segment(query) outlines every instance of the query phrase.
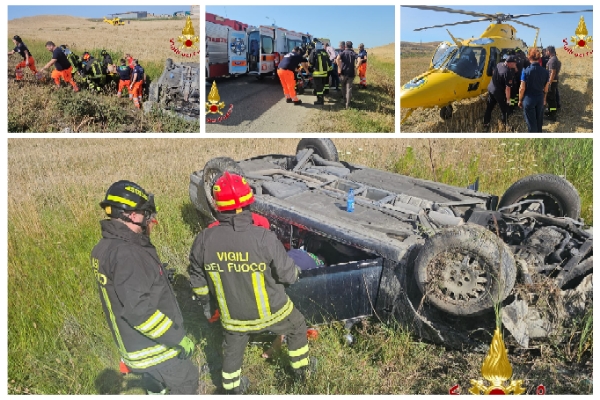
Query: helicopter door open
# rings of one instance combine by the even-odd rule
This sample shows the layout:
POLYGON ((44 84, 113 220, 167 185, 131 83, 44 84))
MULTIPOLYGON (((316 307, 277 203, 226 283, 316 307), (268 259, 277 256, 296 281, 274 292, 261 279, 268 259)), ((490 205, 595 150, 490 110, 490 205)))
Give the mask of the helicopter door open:
POLYGON ((449 59, 451 54, 456 50, 457 46, 452 44, 448 42, 441 42, 435 52, 430 64, 430 68, 435 68, 433 69, 441 68, 449 59))

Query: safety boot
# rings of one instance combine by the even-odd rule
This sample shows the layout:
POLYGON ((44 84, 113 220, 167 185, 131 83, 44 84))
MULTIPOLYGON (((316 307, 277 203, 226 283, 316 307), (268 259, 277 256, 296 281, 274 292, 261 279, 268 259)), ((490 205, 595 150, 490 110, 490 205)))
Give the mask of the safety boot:
POLYGON ((291 103, 294 101, 290 98, 287 98, 286 101, 286 103, 291 103))
POLYGON ((324 105, 324 97, 322 96, 317 96, 317 100, 315 102, 314 100, 314 105, 324 105))
POLYGON ((302 100, 298 99, 300 100, 294 101, 293 100, 294 105, 300 105, 302 104, 302 100))
POLYGON ((249 388, 250 384, 249 378, 245 377, 247 376, 242 376, 240 379, 240 385, 230 390, 225 390, 225 394, 228 395, 241 395, 246 393, 249 388))

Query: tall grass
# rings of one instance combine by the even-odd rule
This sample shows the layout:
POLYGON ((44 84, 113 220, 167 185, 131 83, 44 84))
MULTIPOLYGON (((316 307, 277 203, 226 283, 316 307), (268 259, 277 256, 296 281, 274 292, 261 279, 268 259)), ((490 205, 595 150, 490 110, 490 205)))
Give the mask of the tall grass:
MULTIPOLYGON (((157 110, 147 114, 136 108, 126 95, 122 98, 116 98, 116 85, 108 86, 102 94, 89 93, 83 90, 77 93, 72 92, 71 87, 63 83, 64 88, 55 92, 54 83, 48 76, 44 82, 38 82, 28 68, 24 69, 25 79, 18 83, 14 81, 14 68, 21 59, 20 55, 13 55, 9 60, 8 107, 8 132, 185 132, 199 132, 199 120, 190 122, 157 110)), ((33 40, 26 43, 35 59, 37 68, 41 69, 51 58, 51 53, 45 47, 45 42, 33 40)), ((150 82, 159 78, 163 71, 164 63, 156 61, 147 61, 140 59, 140 63, 144 68, 150 82)), ((100 53, 103 49, 82 49, 74 47, 70 49, 81 57, 85 50, 102 61, 100 53)), ((106 48, 116 64, 124 56, 122 52, 106 48)))
MULTIPOLYGON (((100 237, 98 220, 103 217, 98 203, 111 183, 120 179, 131 179, 156 195, 160 222, 152 239, 162 260, 177 270, 175 289, 184 315, 185 329, 198 346, 193 361, 197 366, 213 361, 220 345, 218 333, 204 322, 197 306, 191 301, 186 269, 189 250, 194 237, 201 228, 188 194, 189 175, 212 158, 225 155, 238 159, 269 153, 293 154, 298 139, 184 139, 9 139, 8 147, 8 393, 86 394, 101 393, 141 394, 139 378, 131 375, 124 378, 118 373, 119 357, 101 308, 94 278, 89 265, 89 253, 100 237)), ((284 375, 285 355, 273 363, 263 361, 260 347, 247 347, 242 373, 251 379, 251 394, 368 394, 399 393, 445 394, 455 383, 467 388, 470 379, 479 377, 482 357, 421 342, 402 326, 385 325, 375 320, 365 322, 354 330, 355 344, 347 347, 344 340, 345 330, 339 323, 319 328, 319 338, 311 343, 311 354, 318 359, 317 373, 303 386, 294 385, 284 375)), ((500 194, 527 170, 515 173, 507 160, 518 153, 524 165, 536 159, 536 171, 543 172, 554 155, 562 154, 567 166, 567 179, 578 152, 581 164, 591 157, 591 142, 572 139, 528 141, 447 139, 431 141, 425 140, 339 139, 335 141, 342 159, 364 165, 426 178, 431 178, 431 159, 439 181, 462 186, 480 175, 482 190, 500 194)), ((541 382, 553 393, 591 393, 591 365, 585 364, 592 353, 590 323, 580 342, 572 342, 569 358, 565 357, 563 347, 545 348, 541 356, 510 355, 515 379, 523 379, 530 392, 541 382), (578 364, 577 352, 584 356, 578 364)), ((581 180, 573 182, 587 204, 584 208, 591 219, 591 174, 582 174, 581 180)), ((202 375, 202 393, 212 393, 217 388, 209 375, 202 375)))

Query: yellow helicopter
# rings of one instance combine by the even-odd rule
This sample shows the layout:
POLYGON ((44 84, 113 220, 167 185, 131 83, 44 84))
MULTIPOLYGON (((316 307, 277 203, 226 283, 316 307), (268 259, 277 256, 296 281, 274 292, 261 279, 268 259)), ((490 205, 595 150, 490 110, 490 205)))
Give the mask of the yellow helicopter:
POLYGON ((415 29, 416 31, 453 25, 487 21, 491 22, 487 29, 482 33, 480 37, 459 41, 447 30, 452 40, 441 42, 434 53, 428 70, 401 86, 400 101, 401 108, 409 109, 400 123, 405 122, 415 109, 439 107, 441 119, 451 119, 453 113, 452 102, 478 96, 487 92, 487 87, 492 77, 494 67, 508 53, 518 48, 526 52, 527 47, 524 41, 516 37, 516 29, 506 22, 510 21, 537 30, 532 47, 536 46, 539 28, 516 20, 518 18, 548 14, 592 12, 592 10, 548 12, 516 15, 504 14, 489 14, 432 6, 402 6, 417 9, 463 14, 480 18, 475 20, 464 21, 415 29))
POLYGON ((118 17, 108 20, 105 16, 103 22, 107 23, 114 26, 124 25, 125 23, 118 17))

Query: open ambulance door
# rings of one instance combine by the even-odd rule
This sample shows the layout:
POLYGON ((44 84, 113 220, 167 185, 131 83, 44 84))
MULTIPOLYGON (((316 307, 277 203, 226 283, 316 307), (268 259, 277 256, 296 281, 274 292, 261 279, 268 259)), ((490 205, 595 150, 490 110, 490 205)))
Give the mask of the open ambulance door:
POLYGON ((246 32, 230 30, 228 32, 229 74, 233 75, 246 74, 248 71, 248 59, 247 61, 248 47, 246 32))

